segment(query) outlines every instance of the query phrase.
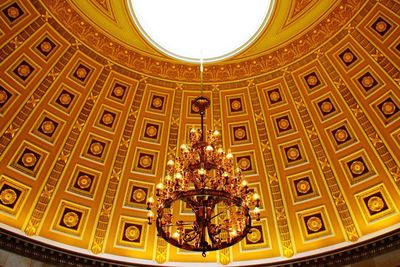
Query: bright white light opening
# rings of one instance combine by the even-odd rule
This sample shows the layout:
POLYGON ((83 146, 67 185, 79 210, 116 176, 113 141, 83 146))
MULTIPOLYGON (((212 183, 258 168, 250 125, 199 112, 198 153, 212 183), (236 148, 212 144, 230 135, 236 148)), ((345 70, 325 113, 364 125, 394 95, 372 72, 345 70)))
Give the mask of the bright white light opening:
POLYGON ((265 27, 272 12, 273 0, 129 0, 131 13, 136 25, 149 42, 163 52, 178 59, 193 62, 199 62, 202 57, 205 62, 217 61, 231 56, 241 51, 251 43, 265 27))

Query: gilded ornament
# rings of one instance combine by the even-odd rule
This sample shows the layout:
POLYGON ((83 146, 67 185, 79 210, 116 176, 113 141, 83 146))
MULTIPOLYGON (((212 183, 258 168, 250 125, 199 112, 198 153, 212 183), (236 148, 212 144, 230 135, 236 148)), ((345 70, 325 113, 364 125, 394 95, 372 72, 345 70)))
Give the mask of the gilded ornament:
POLYGON ((260 230, 256 228, 252 228, 247 236, 247 239, 252 243, 256 243, 260 241, 262 236, 262 234, 260 230))
POLYGON ((289 128, 290 124, 288 120, 286 119, 280 119, 278 122, 278 126, 281 130, 285 130, 289 128))
POLYGON ((235 100, 231 102, 231 108, 236 111, 240 109, 242 106, 241 102, 239 100, 235 100))
POLYGON ((324 101, 321 105, 321 110, 326 113, 330 113, 328 112, 332 111, 333 107, 332 103, 328 101, 324 101))
POLYGON ((288 159, 292 160, 296 160, 300 155, 300 153, 298 149, 294 147, 293 147, 289 149, 288 148, 287 154, 286 152, 288 159))
POLYGON ((142 168, 147 168, 151 166, 152 164, 152 159, 151 157, 147 155, 143 155, 142 157, 141 155, 139 162, 140 166, 144 167, 142 168))
POLYGON ((307 77, 307 84, 311 86, 313 86, 317 84, 318 82, 318 78, 314 75, 309 75, 311 76, 307 77))
POLYGON ((27 77, 31 72, 31 70, 29 66, 25 64, 21 64, 18 68, 17 70, 19 75, 22 77, 27 77))
POLYGON ((145 200, 146 196, 146 192, 142 189, 136 189, 132 194, 133 199, 137 202, 143 202, 141 201, 145 200))
POLYGON ((279 92, 275 91, 274 91, 270 93, 269 96, 270 100, 274 102, 278 101, 280 98, 281 97, 279 92))
POLYGON ((302 180, 300 181, 296 184, 296 188, 298 192, 304 194, 308 192, 311 188, 311 187, 310 183, 306 180, 302 180))
POLYGON ((106 113, 107 114, 103 114, 102 118, 102 122, 107 125, 108 125, 112 124, 114 120, 114 116, 112 114, 106 113))
POLYGON ((52 47, 51 43, 47 41, 45 41, 41 43, 40 46, 40 50, 43 52, 47 53, 51 51, 52 47))
POLYGON ((366 88, 369 88, 373 86, 375 80, 374 79, 372 76, 367 76, 363 77, 361 81, 362 85, 366 88))
POLYGON ((13 204, 16 200, 17 199, 17 195, 15 191, 12 189, 9 188, 4 190, 0 193, 0 201, 5 205, 9 205, 13 204))
POLYGON ((7 10, 7 15, 11 18, 15 18, 13 19, 17 18, 20 14, 20 13, 19 9, 13 6, 9 7, 7 10))
POLYGON ((383 32, 387 29, 388 25, 385 21, 380 21, 375 25, 375 29, 379 32, 381 33, 383 32))
POLYGON ((239 128, 235 130, 234 134, 237 139, 244 139, 246 135, 246 131, 242 128, 239 128))
POLYGON ((82 189, 86 189, 89 188, 92 182, 91 178, 90 177, 86 175, 83 175, 78 177, 77 182, 78 186, 82 189))
POLYGON ((157 97, 155 97, 152 101, 152 105, 156 108, 160 108, 162 105, 163 104, 163 100, 161 98, 157 97))
POLYGON ((114 95, 118 97, 119 97, 123 96, 124 92, 124 88, 120 86, 116 86, 113 90, 114 95))
POLYGON ((192 108, 192 111, 196 113, 199 112, 199 109, 194 103, 191 108, 192 108))
POLYGON ((103 145, 101 143, 97 142, 93 142, 90 146, 90 150, 92 154, 96 155, 100 155, 103 151, 103 145))
POLYGON ((348 135, 347 131, 343 130, 344 129, 340 129, 336 131, 334 137, 335 135, 335 139, 340 142, 346 141, 347 137, 348 139, 348 135))
POLYGON ((363 173, 365 169, 365 166, 363 162, 358 160, 351 163, 350 168, 352 173, 358 175, 363 173))
POLYGON ((0 89, 0 104, 4 104, 7 100, 8 99, 8 95, 7 94, 4 90, 0 89))
POLYGON ((77 226, 79 222, 79 216, 74 212, 66 212, 63 217, 63 221, 66 226, 70 228, 77 226))
POLYGON ((66 93, 62 93, 59 98, 60 103, 64 105, 66 105, 70 104, 72 99, 70 95, 71 94, 66 93))
POLYGON ((249 159, 245 158, 241 158, 238 162, 238 166, 241 170, 245 170, 244 171, 249 169, 251 167, 251 163, 249 159))
POLYGON ((133 241, 134 241, 139 238, 140 234, 140 231, 136 226, 132 225, 125 229, 125 236, 128 240, 133 241))
POLYGON ((383 104, 381 108, 382 112, 386 115, 391 115, 395 112, 396 108, 395 104, 392 102, 387 102, 383 103, 383 104))
POLYGON ((378 212, 382 210, 384 208, 385 204, 382 198, 378 196, 374 196, 370 198, 369 198, 367 203, 368 207, 369 210, 373 212, 378 212))
POLYGON ((50 134, 54 132, 55 128, 55 124, 51 121, 44 121, 41 126, 41 128, 43 132, 43 133, 50 134))
POLYGON ((307 228, 312 231, 315 232, 319 231, 322 227, 322 223, 321 219, 315 216, 311 216, 307 221, 307 228))
POLYGON ((29 153, 25 153, 22 157, 22 161, 23 165, 27 167, 31 167, 35 165, 37 161, 37 160, 36 156, 32 153, 28 152, 29 153))
POLYGON ((79 67, 76 71, 75 73, 78 78, 83 79, 88 75, 86 74, 88 74, 86 69, 82 67, 79 67))
POLYGON ((342 57, 343 61, 347 63, 351 63, 353 61, 354 57, 353 53, 349 52, 345 52, 342 57))
POLYGON ((158 130, 155 126, 151 125, 147 127, 146 130, 146 134, 151 137, 153 137, 157 135, 158 130))

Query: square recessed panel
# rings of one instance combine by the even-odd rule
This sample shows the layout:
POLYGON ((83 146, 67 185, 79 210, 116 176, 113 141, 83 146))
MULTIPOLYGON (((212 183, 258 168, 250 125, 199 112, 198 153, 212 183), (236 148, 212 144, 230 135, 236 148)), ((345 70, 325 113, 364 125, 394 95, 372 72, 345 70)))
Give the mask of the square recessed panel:
POLYGON ((342 167, 347 175, 346 176, 349 180, 350 184, 353 185, 359 183, 375 176, 375 172, 373 167, 365 151, 362 151, 347 157, 341 160, 342 167))
POLYGON ((288 144, 284 144, 280 146, 281 156, 284 162, 285 167, 287 168, 299 165, 304 163, 308 161, 305 155, 303 147, 300 141, 296 141, 288 144))
POLYGON ((370 188, 360 193, 355 195, 359 205, 363 212, 364 217, 368 223, 372 223, 377 221, 383 219, 389 215, 397 213, 390 197, 384 185, 380 184, 372 188, 370 188))
POLYGON ((133 171, 135 171, 141 173, 154 175, 156 171, 157 164, 159 152, 157 151, 149 150, 140 148, 136 148, 135 154, 135 158, 133 164, 133 171))
POLYGON ((148 111, 153 112, 165 114, 165 112, 167 104, 168 99, 168 95, 157 92, 151 91, 149 98, 148 109, 148 111))
POLYGON ((142 210, 146 210, 147 208, 147 201, 149 197, 153 195, 153 192, 154 184, 140 182, 135 180, 129 180, 126 190, 126 194, 125 199, 124 206, 142 210))
POLYGON ((392 123, 397 120, 400 116, 400 106, 399 99, 391 92, 389 92, 389 93, 382 97, 376 101, 375 101, 373 105, 375 110, 379 117, 385 125, 387 125, 392 123))
POLYGON ((282 91, 281 87, 275 87, 264 90, 264 92, 269 108, 271 108, 283 105, 284 104, 286 104, 286 100, 282 91))
POLYGON ((13 1, 12 3, 2 8, 1 13, 1 15, 7 23, 7 24, 11 26, 20 21, 22 17, 26 14, 22 7, 21 7, 17 1, 13 1))
POLYGON ((277 137, 285 136, 292 133, 296 132, 296 128, 293 122, 292 117, 290 112, 286 112, 282 114, 278 114, 271 117, 274 127, 275 132, 277 137))
POLYGON ((393 23, 388 19, 382 15, 381 14, 377 14, 379 15, 375 18, 370 26, 371 29, 373 33, 382 39, 386 39, 386 38, 393 30, 393 23))
POLYGON ((229 116, 242 115, 243 115, 247 114, 247 110, 245 105, 244 96, 243 94, 240 95, 226 96, 226 98, 228 113, 229 116))
POLYGON ((17 215, 23 205, 30 190, 30 188, 18 182, 13 179, 3 176, 1 176, 0 181, 0 210, 8 214, 15 216, 17 215))
POLYGON ((43 112, 39 117, 32 131, 32 133, 41 139, 54 144, 65 122, 59 118, 56 117, 46 112, 43 112))
POLYGON ((163 127, 164 123, 162 121, 158 121, 154 120, 144 119, 142 126, 140 138, 143 141, 160 144, 159 143, 162 135, 163 127))
POLYGON ((319 190, 315 181, 314 175, 310 170, 309 172, 301 173, 286 177, 288 182, 291 190, 291 195, 294 203, 310 200, 314 199, 320 196, 319 190))
POLYGON ((53 100, 52 98, 51 105, 53 106, 57 109, 65 113, 70 114, 72 110, 77 102, 80 95, 77 92, 70 88, 65 86, 66 85, 62 85, 59 91, 55 94, 53 100))
POLYGON ((37 147, 27 143, 23 143, 18 149, 15 154, 17 154, 12 161, 11 166, 12 167, 31 177, 35 178, 42 167, 44 162, 47 155, 44 151, 37 147))
POLYGON ((8 88, 4 87, 0 84, 0 115, 5 114, 9 106, 14 102, 18 95, 17 93, 8 88))
POLYGON ((330 94, 326 95, 324 95, 324 96, 315 100, 313 100, 314 105, 322 121, 329 119, 334 117, 341 112, 338 106, 334 97, 330 94))
POLYGON ((100 137, 91 135, 88 139, 85 146, 83 151, 82 154, 83 157, 96 161, 103 164, 108 153, 109 147, 112 141, 104 139, 100 137))
POLYGON ((355 54, 353 49, 348 47, 349 48, 345 48, 338 56, 340 60, 340 61, 346 68, 347 69, 354 67, 359 60, 359 57, 355 54))
POLYGON ((130 88, 130 86, 121 81, 117 80, 114 80, 111 86, 108 94, 108 98, 109 98, 120 103, 125 103, 126 97, 130 88))
POLYGON ((314 70, 306 74, 302 77, 307 89, 310 91, 314 91, 321 88, 321 87, 325 86, 325 84, 321 78, 321 75, 316 71, 318 70, 314 70))
POLYGON ((57 231, 68 235, 73 237, 80 238, 85 227, 87 219, 89 212, 89 208, 83 206, 77 205, 73 203, 62 200, 58 208, 57 215, 53 224, 53 229, 57 231))
POLYGON ((338 151, 351 145, 357 142, 358 141, 346 120, 335 125, 328 129, 327 128, 328 135, 334 148, 338 151))
POLYGON ((116 239, 116 246, 130 247, 138 249, 144 249, 147 236, 148 226, 146 221, 134 218, 122 216, 120 219, 118 228, 119 230, 118 235, 116 239))
POLYGON ((256 221, 252 222, 252 226, 249 233, 246 236, 240 243, 241 251, 247 251, 263 249, 263 250, 270 249, 270 237, 269 237, 267 225, 266 220, 259 220, 261 221, 256 221))
POLYGON ((360 88, 362 93, 367 96, 374 92, 379 88, 382 86, 382 82, 378 79, 376 74, 372 71, 372 70, 368 69, 364 71, 359 74, 361 75, 356 76, 355 82, 359 88, 360 88))
POLYGON ((234 124, 229 124, 231 145, 234 146, 234 145, 249 144, 251 143, 250 131, 248 130, 250 129, 248 123, 236 123, 234 124))
POLYGON ((330 223, 326 214, 325 207, 315 208, 310 210, 302 211, 297 213, 298 222, 302 231, 303 236, 305 241, 330 236, 333 234, 330 223))
POLYGON ((246 152, 234 153, 234 160, 236 164, 237 167, 241 169, 243 175, 247 176, 251 175, 255 175, 258 174, 257 168, 257 164, 255 158, 254 152, 252 151, 248 151, 250 152, 246 152))
POLYGON ((72 71, 69 76, 71 79, 82 85, 85 85, 87 82, 93 71, 93 68, 88 64, 84 62, 80 61, 72 68, 72 71))
POLYGON ((120 117, 120 111, 118 111, 108 106, 102 105, 98 113, 98 116, 95 123, 95 126, 104 130, 111 132, 115 132, 116 125, 118 124, 118 121, 120 117))
POLYGON ((68 186, 68 191, 72 192, 81 196, 86 197, 93 198, 95 192, 97 188, 101 174, 92 170, 94 169, 88 169, 83 166, 77 165, 74 170, 68 186))
POLYGON ((45 36, 41 38, 39 42, 37 42, 33 49, 36 53, 37 54, 45 60, 47 61, 54 53, 60 45, 50 36, 46 34, 45 36))
POLYGON ((7 71, 11 76, 13 78, 21 84, 21 85, 26 86, 32 79, 35 76, 39 69, 40 68, 31 61, 31 60, 24 56, 22 58, 18 59, 14 65, 7 71))

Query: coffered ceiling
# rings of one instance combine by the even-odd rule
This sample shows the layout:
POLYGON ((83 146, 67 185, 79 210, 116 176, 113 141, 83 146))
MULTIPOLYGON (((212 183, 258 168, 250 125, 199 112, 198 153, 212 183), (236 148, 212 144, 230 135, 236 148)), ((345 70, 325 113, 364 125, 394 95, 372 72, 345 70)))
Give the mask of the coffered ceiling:
MULTIPOLYGON (((231 59, 206 66, 204 74, 204 94, 213 102, 206 116, 207 129, 221 130, 224 147, 233 151, 236 164, 246 176, 250 187, 262 196, 262 220, 254 223, 253 230, 242 242, 228 249, 210 253, 204 259, 200 254, 179 250, 157 237, 155 226, 146 224, 146 201, 165 172, 166 162, 178 153, 177 147, 187 139, 189 128, 201 124, 191 102, 200 93, 199 67, 169 58, 152 48, 140 35, 132 23, 126 1, 96 0, 34 0, 30 1, 8 0, 0 4, 0 223, 2 228, 84 254, 134 263, 184 265, 188 262, 219 264, 249 264, 287 261, 349 246, 399 228, 400 178, 400 15, 400 4, 397 0, 277 1, 270 25, 249 49, 231 59)), ((185 220, 185 206, 178 213, 185 220)))

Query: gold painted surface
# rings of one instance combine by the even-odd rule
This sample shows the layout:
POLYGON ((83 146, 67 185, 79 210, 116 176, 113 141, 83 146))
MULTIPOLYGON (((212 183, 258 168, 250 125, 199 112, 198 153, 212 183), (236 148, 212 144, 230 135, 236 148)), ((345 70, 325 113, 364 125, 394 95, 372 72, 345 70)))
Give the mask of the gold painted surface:
MULTIPOLYGON (((168 245, 157 237, 155 226, 146 224, 146 198, 154 193, 154 186, 165 173, 166 162, 177 153, 179 145, 186 141, 191 127, 199 125, 198 115, 192 108, 192 101, 200 91, 196 67, 176 62, 166 64, 141 40, 126 53, 120 44, 127 45, 123 39, 105 32, 120 24, 127 9, 112 9, 125 3, 116 1, 10 1, 0 4, 0 121, 0 221, 10 227, 24 231, 28 236, 35 235, 98 254, 104 253, 157 262, 205 262, 201 254, 182 251, 168 245)), ((289 33, 278 49, 256 43, 234 64, 229 61, 206 66, 204 93, 213 102, 205 117, 206 128, 221 131, 225 148, 233 150, 235 163, 243 169, 249 184, 261 197, 261 221, 253 225, 253 231, 241 243, 223 251, 208 253, 206 262, 227 263, 272 258, 284 260, 304 252, 313 254, 315 250, 349 241, 356 242, 361 238, 400 224, 400 90, 400 5, 395 1, 338 1, 327 4, 299 0, 298 6, 304 6, 282 32, 289 33), (244 58, 246 53, 254 55, 256 64, 244 58), (309 44, 302 49, 298 38, 309 44), (258 48, 264 56, 255 57, 258 48), (286 53, 296 53, 292 58, 286 53)), ((186 207, 173 207, 183 220, 190 219, 186 207)), ((288 2, 280 1, 277 9, 290 6, 288 2)), ((274 16, 271 27, 276 23, 279 18, 274 16)))

